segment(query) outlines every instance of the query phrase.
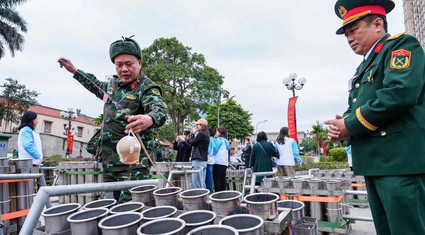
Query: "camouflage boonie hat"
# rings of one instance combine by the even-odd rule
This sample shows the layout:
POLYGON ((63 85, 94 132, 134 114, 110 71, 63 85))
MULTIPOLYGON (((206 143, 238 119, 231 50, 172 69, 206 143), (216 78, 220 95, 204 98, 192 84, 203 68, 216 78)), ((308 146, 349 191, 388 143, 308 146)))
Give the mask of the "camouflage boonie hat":
POLYGON ((392 11, 396 4, 391 0, 338 0, 335 5, 334 9, 337 16, 343 20, 342 26, 335 33, 339 35, 345 33, 344 28, 345 26, 358 20, 363 18, 368 15, 379 15, 386 16, 386 14, 392 11))
POLYGON ((109 52, 112 63, 114 63, 114 59, 117 55, 124 54, 128 54, 136 56, 139 59, 141 59, 141 50, 138 44, 135 40, 131 39, 132 35, 131 37, 123 37, 123 39, 122 40, 118 40, 112 43, 110 46, 109 52))

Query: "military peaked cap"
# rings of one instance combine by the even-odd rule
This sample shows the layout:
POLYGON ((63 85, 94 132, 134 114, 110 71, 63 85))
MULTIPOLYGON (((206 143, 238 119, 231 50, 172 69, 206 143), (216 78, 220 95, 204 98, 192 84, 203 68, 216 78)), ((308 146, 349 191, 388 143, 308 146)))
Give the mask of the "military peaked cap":
POLYGON ((336 34, 344 34, 344 26, 354 22, 368 15, 380 15, 384 16, 391 11, 395 7, 395 3, 391 0, 338 0, 335 5, 334 9, 337 16, 343 20, 342 26, 336 31, 336 34))

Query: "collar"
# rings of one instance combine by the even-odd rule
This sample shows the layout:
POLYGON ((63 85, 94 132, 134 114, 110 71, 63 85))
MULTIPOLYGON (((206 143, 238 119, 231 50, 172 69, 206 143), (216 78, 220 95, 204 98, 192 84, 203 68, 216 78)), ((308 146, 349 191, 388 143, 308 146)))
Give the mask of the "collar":
MULTIPOLYGON (((364 56, 364 60, 367 60, 369 56, 372 52, 375 47, 382 38, 386 36, 385 34, 384 36, 383 36, 377 40, 374 44, 370 49, 366 55, 364 56)), ((381 46, 380 50, 382 48, 381 46)))
POLYGON ((129 84, 124 84, 123 82, 119 80, 118 85, 118 87, 122 87, 128 85, 132 91, 139 83, 140 78, 141 80, 142 73, 140 73, 136 79, 132 82, 129 84))
POLYGON ((135 79, 130 85, 131 90, 132 90, 139 84, 138 79, 135 79))

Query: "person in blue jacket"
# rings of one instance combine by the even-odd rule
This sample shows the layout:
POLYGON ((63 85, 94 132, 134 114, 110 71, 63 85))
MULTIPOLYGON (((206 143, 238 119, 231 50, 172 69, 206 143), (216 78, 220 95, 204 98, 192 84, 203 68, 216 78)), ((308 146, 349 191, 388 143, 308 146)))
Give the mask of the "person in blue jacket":
POLYGON ((215 142, 213 141, 215 140, 214 136, 214 132, 212 128, 210 127, 208 127, 208 131, 210 140, 208 150, 208 157, 207 164, 206 175, 205 184, 207 189, 212 193, 214 192, 213 183, 213 173, 215 161, 215 158, 213 154, 213 150, 215 142))
POLYGON ((213 154, 215 158, 215 161, 213 170, 214 188, 216 192, 222 191, 226 191, 226 173, 229 162, 229 156, 230 144, 227 139, 227 131, 225 127, 220 126, 216 130, 216 137, 214 140, 213 154))
POLYGON ((43 158, 42 147, 41 140, 39 134, 35 131, 38 121, 37 117, 37 113, 30 111, 26 111, 22 117, 21 122, 18 128, 19 132, 18 139, 18 159, 33 159, 33 165, 41 165, 43 158))

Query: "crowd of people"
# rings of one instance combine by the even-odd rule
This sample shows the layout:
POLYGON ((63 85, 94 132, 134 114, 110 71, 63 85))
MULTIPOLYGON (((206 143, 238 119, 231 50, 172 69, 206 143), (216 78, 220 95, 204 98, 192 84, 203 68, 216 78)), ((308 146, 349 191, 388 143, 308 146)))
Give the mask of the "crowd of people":
MULTIPOLYGON (((365 175, 368 198, 377 234, 425 234, 425 228, 425 200, 425 160, 424 156, 425 150, 421 144, 425 142, 425 125, 422 120, 425 108, 424 51, 417 39, 407 34, 389 35, 386 15, 394 9, 395 3, 391 0, 336 0, 335 13, 342 21, 342 25, 335 33, 339 35, 344 35, 352 50, 364 58, 349 81, 349 98, 348 107, 345 113, 325 122, 328 127, 328 139, 335 142, 348 140, 350 143, 346 150, 350 160, 350 166, 356 175, 365 175)), ((140 165, 122 163, 116 149, 117 142, 129 133, 140 134, 144 146, 151 152, 155 153, 156 162, 164 160, 158 145, 154 144, 153 129, 161 126, 165 123, 168 113, 168 109, 162 98, 162 89, 141 72, 142 66, 141 50, 137 42, 130 37, 117 40, 110 45, 109 52, 110 60, 114 64, 117 74, 107 82, 100 81, 93 75, 75 67, 69 59, 62 57, 58 59, 58 64, 72 74, 74 79, 86 89, 104 102, 104 117, 99 135, 94 137, 95 143, 94 154, 103 165, 104 182, 147 179, 150 172, 140 165)), ((177 151, 176 161, 186 162, 191 161, 194 169, 199 170, 201 177, 193 175, 193 188, 207 187, 211 193, 226 190, 226 172, 229 165, 230 146, 226 127, 209 128, 207 120, 199 118, 192 133, 186 130, 174 143, 172 148, 177 151)), ((246 137, 242 156, 246 167, 256 172, 270 172, 275 164, 278 176, 295 176, 294 166, 302 164, 297 144, 289 135, 287 127, 282 127, 275 142, 271 142, 264 131, 257 133, 256 142, 252 145, 250 137, 246 137)), ((34 165, 40 165, 43 158, 40 136, 35 130, 37 122, 37 113, 26 111, 23 116, 19 127, 18 146, 18 158, 32 158, 34 165)), ((121 199, 126 194, 116 191, 113 197, 121 199)), ((263 178, 256 178, 256 184, 260 184, 263 178)), ((143 152, 140 158, 147 157, 143 152)))
MULTIPOLYGON (((252 168, 253 172, 269 172, 273 171, 273 166, 276 165, 277 169, 277 176, 286 176, 295 177, 295 165, 302 166, 302 161, 299 155, 298 146, 294 139, 289 137, 289 132, 287 127, 282 127, 275 142, 269 142, 267 135, 264 131, 258 132, 256 142, 252 147, 250 141, 248 141, 242 155, 246 157, 249 156, 249 160, 245 159, 246 167, 252 168), (250 154, 248 155, 249 150, 250 154)), ((264 177, 260 177, 256 179, 256 184, 260 185, 264 177)))
POLYGON ((193 174, 192 179, 193 183, 192 188, 206 188, 210 190, 210 192, 216 192, 226 190, 226 173, 229 162, 230 143, 227 139, 227 129, 221 126, 216 129, 215 133, 211 127, 208 127, 208 122, 204 119, 199 119, 196 123, 196 125, 192 132, 188 131, 184 131, 183 136, 178 136, 172 147, 175 151, 177 149, 176 162, 186 162, 191 161, 194 169, 200 171, 201 178, 197 174, 193 174))
MULTIPOLYGON (((222 126, 218 127, 215 131, 210 127, 205 119, 201 119, 196 122, 196 125, 192 133, 189 131, 184 131, 183 135, 178 137, 171 147, 177 151, 175 162, 192 162, 193 169, 200 170, 201 177, 195 174, 193 176, 193 188, 198 188, 205 187, 212 193, 226 190, 226 173, 229 166, 230 154, 230 145, 226 128, 222 126), (203 182, 198 181, 201 178, 203 182)), ((268 140, 267 134, 263 131, 257 134, 256 142, 252 145, 250 136, 245 137, 245 145, 242 151, 242 160, 245 164, 245 168, 251 168, 253 172, 268 172, 273 171, 273 166, 276 165, 278 176, 295 176, 295 165, 301 165, 302 161, 299 154, 298 146, 295 140, 289 137, 289 131, 287 127, 282 127, 276 140, 272 142, 268 140)), ((263 178, 256 178, 256 185, 261 184, 263 178)))

